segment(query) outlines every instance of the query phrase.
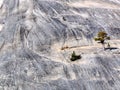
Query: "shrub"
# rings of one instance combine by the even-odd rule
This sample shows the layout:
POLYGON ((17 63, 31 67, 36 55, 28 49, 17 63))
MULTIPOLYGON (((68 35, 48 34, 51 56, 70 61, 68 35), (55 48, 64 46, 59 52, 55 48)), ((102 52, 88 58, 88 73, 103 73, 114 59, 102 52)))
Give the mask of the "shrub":
POLYGON ((63 50, 70 48, 67 46, 65 46, 60 49, 63 50))
POLYGON ((71 61, 75 61, 79 59, 81 59, 81 55, 76 55, 74 50, 72 54, 71 55, 70 61, 71 59, 71 61))
POLYGON ((100 31, 99 33, 98 31, 97 37, 93 39, 96 41, 100 41, 100 43, 104 44, 105 39, 106 40, 110 40, 110 37, 108 37, 106 32, 104 31, 100 31))

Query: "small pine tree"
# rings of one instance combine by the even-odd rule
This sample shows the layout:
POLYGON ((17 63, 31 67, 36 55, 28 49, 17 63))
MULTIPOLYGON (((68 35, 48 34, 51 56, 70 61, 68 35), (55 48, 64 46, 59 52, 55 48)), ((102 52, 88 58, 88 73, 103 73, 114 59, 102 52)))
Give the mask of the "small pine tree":
POLYGON ((75 50, 74 52, 73 50, 72 57, 76 56, 75 50))
POLYGON ((110 38, 105 31, 100 31, 99 33, 98 31, 97 37, 93 39, 96 41, 100 41, 100 43, 104 46, 104 50, 105 48, 104 44, 105 40, 110 40, 110 38))
POLYGON ((96 36, 95 41, 100 41, 101 44, 104 44, 105 40, 110 40, 110 37, 108 37, 106 32, 104 31, 100 31, 99 33, 98 31, 97 38, 96 36))
POLYGON ((78 59, 81 59, 81 55, 76 55, 75 51, 73 51, 73 52, 70 59, 72 61, 74 61, 78 59))

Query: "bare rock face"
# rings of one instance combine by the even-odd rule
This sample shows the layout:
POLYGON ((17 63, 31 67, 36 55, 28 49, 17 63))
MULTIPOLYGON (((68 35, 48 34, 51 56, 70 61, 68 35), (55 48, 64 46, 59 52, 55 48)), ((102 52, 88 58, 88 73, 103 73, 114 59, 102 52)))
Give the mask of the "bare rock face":
POLYGON ((119 0, 0 0, 0 61, 0 90, 120 90, 120 29, 120 4, 119 0), (111 46, 111 49, 103 50, 102 45, 101 45, 93 40, 99 30, 105 30, 111 38, 111 40, 105 42, 107 43, 109 42, 111 46), (77 54, 81 54, 82 58, 74 62, 70 61, 70 56, 74 50, 77 54), (61 50, 62 47, 68 47, 64 50, 61 50))

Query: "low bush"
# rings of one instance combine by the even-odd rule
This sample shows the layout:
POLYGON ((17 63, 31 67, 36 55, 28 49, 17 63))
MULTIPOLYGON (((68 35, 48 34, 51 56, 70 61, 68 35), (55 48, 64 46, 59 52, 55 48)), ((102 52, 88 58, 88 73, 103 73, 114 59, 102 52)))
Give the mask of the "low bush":
POLYGON ((63 50, 70 48, 67 46, 65 46, 60 49, 63 50))
POLYGON ((73 52, 70 59, 71 61, 75 61, 79 59, 81 59, 81 55, 76 55, 74 50, 73 52))

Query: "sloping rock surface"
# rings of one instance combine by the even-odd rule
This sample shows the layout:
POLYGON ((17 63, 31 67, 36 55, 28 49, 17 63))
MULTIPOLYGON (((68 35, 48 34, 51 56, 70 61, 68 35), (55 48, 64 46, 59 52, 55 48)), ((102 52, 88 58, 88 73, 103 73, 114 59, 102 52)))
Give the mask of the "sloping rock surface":
POLYGON ((0 0, 0 61, 0 90, 120 90, 120 0, 0 0), (104 51, 101 45, 97 43, 93 39, 100 30, 105 30, 111 38, 111 40, 106 42, 107 43, 109 42, 112 48, 104 51), (72 62, 70 60, 70 56, 74 50, 77 54, 81 54, 82 59, 72 62), (70 47, 64 50, 61 50, 61 48, 66 46, 70 47))

